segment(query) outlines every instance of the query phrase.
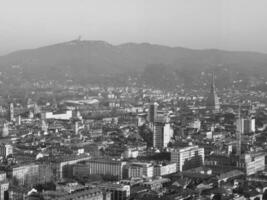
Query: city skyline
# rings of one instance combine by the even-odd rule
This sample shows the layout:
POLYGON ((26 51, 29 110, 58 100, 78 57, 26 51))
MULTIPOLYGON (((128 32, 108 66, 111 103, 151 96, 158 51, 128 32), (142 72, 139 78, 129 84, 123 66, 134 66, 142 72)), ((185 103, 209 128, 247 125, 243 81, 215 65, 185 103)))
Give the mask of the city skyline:
POLYGON ((267 200, 267 46, 265 40, 267 29, 265 21, 267 1, 235 0, 87 0, 3 0, 0 9, 0 182, 0 200, 174 200, 198 200, 202 199, 221 200, 267 200))

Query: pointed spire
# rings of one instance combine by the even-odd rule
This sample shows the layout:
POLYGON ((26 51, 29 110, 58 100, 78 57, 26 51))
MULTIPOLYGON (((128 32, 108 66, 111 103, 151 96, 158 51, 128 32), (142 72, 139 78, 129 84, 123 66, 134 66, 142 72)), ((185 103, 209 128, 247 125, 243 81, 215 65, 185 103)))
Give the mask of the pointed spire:
POLYGON ((211 86, 214 90, 215 88, 215 75, 213 71, 212 74, 212 82, 211 86))
POLYGON ((216 92, 215 81, 215 75, 213 71, 212 73, 212 77, 210 87, 210 92, 208 96, 207 103, 208 104, 206 104, 208 108, 214 111, 218 111, 220 109, 219 100, 216 92))

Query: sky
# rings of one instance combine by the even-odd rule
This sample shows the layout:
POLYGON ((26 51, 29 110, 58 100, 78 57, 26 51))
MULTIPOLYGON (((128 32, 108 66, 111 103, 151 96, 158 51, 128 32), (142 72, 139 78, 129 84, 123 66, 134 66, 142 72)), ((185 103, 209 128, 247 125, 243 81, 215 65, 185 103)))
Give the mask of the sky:
POLYGON ((144 42, 172 46, 177 46, 200 49, 217 49, 251 51, 267 52, 267 0, 0 0, 0 56, 16 50, 34 48, 43 46, 72 40, 82 36, 82 40, 102 40, 115 45, 128 42, 135 42, 140 43, 144 42))

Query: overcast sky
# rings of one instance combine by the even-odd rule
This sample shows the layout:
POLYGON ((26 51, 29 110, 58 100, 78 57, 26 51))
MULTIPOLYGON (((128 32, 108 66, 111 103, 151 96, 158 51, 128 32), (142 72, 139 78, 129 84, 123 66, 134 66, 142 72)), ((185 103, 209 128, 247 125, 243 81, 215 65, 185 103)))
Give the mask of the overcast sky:
POLYGON ((5 54, 12 51, 20 49, 31 48, 72 40, 81 35, 83 40, 103 40, 113 44, 118 44, 128 42, 146 42, 174 46, 180 46, 192 48, 214 48, 235 50, 256 51, 267 52, 267 0, 0 0, 0 54, 5 54))

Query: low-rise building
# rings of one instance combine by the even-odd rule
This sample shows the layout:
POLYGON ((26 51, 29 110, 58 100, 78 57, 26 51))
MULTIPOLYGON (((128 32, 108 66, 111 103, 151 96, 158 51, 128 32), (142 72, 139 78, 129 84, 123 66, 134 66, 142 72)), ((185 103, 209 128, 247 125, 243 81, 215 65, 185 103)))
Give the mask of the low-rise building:
POLYGON ((121 179, 123 176, 123 171, 124 167, 126 164, 126 162, 119 161, 113 160, 95 159, 91 159, 93 160, 88 160, 87 162, 83 164, 79 164, 74 166, 73 171, 74 176, 80 176, 92 174, 105 175, 110 175, 118 177, 118 179, 121 179))
POLYGON ((74 191, 70 193, 63 192, 59 191, 50 191, 44 192, 43 196, 45 200, 111 200, 111 193, 107 192, 103 192, 102 190, 96 188, 94 189, 86 188, 82 188, 82 189, 74 191))
POLYGON ((153 168, 154 168, 152 164, 150 163, 130 163, 128 166, 128 176, 129 178, 144 177, 153 177, 153 168))
POLYGON ((154 168, 154 176, 163 176, 175 173, 177 172, 177 164, 175 163, 171 163, 167 164, 163 164, 155 165, 154 168))
POLYGON ((102 189, 107 192, 111 192, 111 200, 127 200, 130 196, 130 186, 128 185, 119 184, 109 183, 105 183, 98 186, 101 190, 102 189))
POLYGON ((33 185, 38 183, 39 181, 39 165, 37 164, 32 163, 28 164, 24 164, 22 165, 12 166, 7 172, 7 177, 17 179, 19 184, 22 185, 33 185))

